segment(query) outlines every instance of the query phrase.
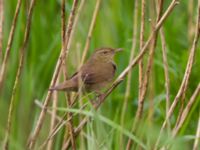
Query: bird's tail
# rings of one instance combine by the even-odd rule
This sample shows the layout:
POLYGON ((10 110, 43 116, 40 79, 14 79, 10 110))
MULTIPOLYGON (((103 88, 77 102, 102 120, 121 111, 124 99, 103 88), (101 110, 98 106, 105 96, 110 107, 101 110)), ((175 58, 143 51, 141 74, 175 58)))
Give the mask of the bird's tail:
POLYGON ((49 88, 50 91, 56 90, 59 91, 76 91, 77 89, 77 85, 75 81, 71 80, 68 80, 55 86, 49 88))

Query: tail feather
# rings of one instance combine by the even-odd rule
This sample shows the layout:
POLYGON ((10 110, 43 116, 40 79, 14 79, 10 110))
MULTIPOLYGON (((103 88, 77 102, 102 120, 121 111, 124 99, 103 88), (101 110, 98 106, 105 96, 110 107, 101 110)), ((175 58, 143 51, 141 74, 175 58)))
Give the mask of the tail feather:
POLYGON ((56 90, 59 91, 76 91, 77 87, 77 85, 75 81, 71 80, 68 80, 55 86, 50 88, 49 90, 52 91, 56 90))

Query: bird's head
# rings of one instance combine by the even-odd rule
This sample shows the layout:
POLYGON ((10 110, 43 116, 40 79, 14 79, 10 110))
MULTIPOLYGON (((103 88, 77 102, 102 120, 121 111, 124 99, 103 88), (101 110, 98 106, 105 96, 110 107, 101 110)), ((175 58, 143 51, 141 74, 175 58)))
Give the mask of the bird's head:
POLYGON ((106 61, 112 61, 114 57, 114 56, 116 53, 117 52, 122 51, 122 48, 101 48, 96 50, 95 51, 93 55, 92 54, 92 58, 93 58, 97 60, 106 61))

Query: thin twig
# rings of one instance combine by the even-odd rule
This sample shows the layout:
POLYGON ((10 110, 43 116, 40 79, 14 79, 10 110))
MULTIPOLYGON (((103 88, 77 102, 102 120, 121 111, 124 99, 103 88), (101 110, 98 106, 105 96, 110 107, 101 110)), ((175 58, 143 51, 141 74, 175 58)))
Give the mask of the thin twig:
MULTIPOLYGON (((62 45, 62 49, 64 48, 65 40, 66 27, 65 18, 65 0, 62 0, 61 7, 61 31, 62 45)), ((76 147, 74 137, 73 120, 74 119, 70 119, 68 123, 66 125, 67 127, 66 134, 69 134, 71 139, 72 149, 75 150, 76 150, 76 147)), ((67 70, 66 68, 67 64, 66 66, 66 60, 63 60, 62 64, 62 68, 64 77, 64 80, 67 80, 68 76, 67 70)), ((68 108, 72 107, 71 106, 71 98, 70 93, 66 92, 68 93, 65 93, 65 96, 67 103, 68 108)), ((73 118, 71 112, 70 112, 67 114, 68 118, 73 118)), ((65 137, 64 140, 63 142, 65 142, 65 137)), ((69 44, 68 48, 70 46, 69 44)), ((73 25, 74 27, 74 24, 73 25)), ((72 35, 72 32, 71 33, 72 35)))
MULTIPOLYGON (((146 4, 145 0, 142 0, 141 11, 141 20, 140 35, 140 51, 144 45, 144 39, 145 23, 145 10, 146 4)), ((142 87, 143 79, 143 63, 142 58, 139 62, 139 89, 138 96, 138 100, 141 101, 142 91, 143 91, 142 87)), ((139 106, 139 101, 138 104, 139 106)))
MULTIPOLYGON (((65 124, 69 123, 69 121, 77 114, 74 114, 66 120, 64 119, 68 116, 68 112, 67 112, 63 115, 62 119, 59 120, 59 121, 52 131, 40 147, 40 148, 44 148, 44 147, 48 142, 50 140, 54 137, 57 133, 65 124)), ((82 110, 88 105, 87 103, 83 105, 82 104, 81 108, 78 109, 82 110)), ((76 101, 77 97, 73 97, 76 99, 74 101, 73 99, 71 106, 73 106, 75 101, 76 101)), ((48 112, 48 110, 47 108, 49 107, 44 107, 42 104, 42 108, 45 109, 47 109, 48 112)), ((68 140, 68 134, 67 136, 67 142, 68 140)), ((39 103, 41 105, 38 101, 36 102, 39 103)), ((64 149, 66 148, 61 148, 64 149)), ((70 140, 71 142, 71 139, 70 140)), ((65 143, 64 144, 65 146, 65 143)))
MULTIPOLYGON (((64 48, 61 49, 60 55, 58 59, 54 73, 52 79, 50 86, 50 87, 55 86, 56 80, 57 82, 58 75, 61 69, 62 63, 65 59, 67 55, 68 51, 68 48, 69 40, 71 37, 72 26, 73 26, 75 14, 78 4, 78 0, 74 0, 73 3, 72 9, 69 18, 68 23, 67 30, 65 38, 64 48)), ((28 144, 29 149, 35 148, 34 147, 35 143, 41 129, 43 124, 47 109, 42 109, 42 110, 40 114, 35 128, 28 144)), ((52 91, 48 91, 46 98, 44 102, 44 108, 49 105, 50 100, 52 95, 52 91)))
POLYGON ((1 62, 3 58, 3 31, 4 17, 4 0, 0 0, 0 64, 3 62, 1 62))
MULTIPOLYGON (((75 138, 73 137, 75 137, 74 133, 73 120, 72 121, 73 117, 73 113, 72 112, 68 112, 67 114, 68 118, 71 118, 67 124, 68 125, 68 129, 69 133, 68 133, 70 136, 72 147, 73 150, 76 150, 75 138)), ((72 103, 69 97, 68 97, 67 101, 68 99, 68 108, 71 108, 72 104, 72 103)), ((65 142, 64 140, 64 142, 63 145, 65 142)))
POLYGON ((89 30, 86 41, 82 56, 81 63, 81 65, 84 63, 87 53, 89 49, 91 39, 93 30, 94 30, 94 25, 95 27, 96 20, 99 10, 101 2, 101 0, 97 0, 96 3, 92 18, 91 23, 89 29, 89 30))
MULTIPOLYGON (((170 85, 169 74, 168 67, 169 69, 168 65, 167 56, 166 46, 166 42, 163 29, 161 26, 160 33, 162 48, 162 54, 164 69, 165 81, 166 97, 166 120, 167 118, 167 112, 169 111, 170 103, 170 85)), ((170 122, 168 118, 167 123, 168 121, 168 126, 170 129, 170 122)))
MULTIPOLYGON (((78 60, 77 63, 78 61, 77 65, 78 63, 77 68, 78 70, 81 64, 81 53, 80 48, 81 50, 80 45, 80 43, 77 43, 76 47, 77 51, 77 56, 78 60)), ((86 147, 84 146, 85 140, 84 141, 85 138, 83 129, 80 133, 80 144, 79 148, 82 149, 83 149, 86 147)), ((79 108, 83 106, 84 104, 83 98, 81 98, 80 100, 79 98, 78 105, 79 108)), ((79 122, 83 119, 83 118, 82 114, 81 116, 80 114, 78 118, 79 122)), ((84 96, 81 94, 83 94, 81 90, 79 94, 78 92, 79 96, 80 97, 84 96)), ((79 79, 79 82, 80 82, 81 82, 81 78, 79 77, 78 81, 79 79)), ((65 147, 65 145, 64 143, 63 148, 65 147)), ((67 141, 67 138, 66 141, 65 144, 67 141)), ((80 84, 81 84, 81 83, 78 83, 80 84)), ((62 149, 64 150, 66 149, 62 149)))
MULTIPOLYGON (((178 94, 180 91, 180 95, 179 97, 177 93, 177 95, 174 100, 174 101, 180 99, 181 103, 181 107, 180 107, 178 116, 177 120, 177 124, 178 123, 181 117, 184 107, 184 101, 186 92, 188 85, 189 80, 191 72, 194 59, 195 55, 195 50, 192 52, 191 52, 189 57, 190 61, 187 65, 188 69, 187 75, 185 76, 186 78, 184 80, 183 87, 181 91, 180 89, 182 88, 180 88, 178 94)), ((200 23, 198 22, 199 24, 197 28, 199 29, 195 29, 195 37, 198 36, 197 39, 196 43, 197 42, 198 42, 199 35, 200 29, 200 23)), ((198 9, 200 9, 200 5, 199 7, 200 3, 198 6, 198 9)), ((200 15, 198 14, 198 17, 200 17, 200 15)), ((200 20, 200 19, 198 20, 199 22, 200 20)), ((199 14, 200 12, 198 12, 199 14)))
POLYGON ((187 64, 185 72, 181 85, 175 98, 167 114, 167 116, 161 128, 160 133, 157 140, 155 147, 157 147, 159 143, 160 137, 167 123, 167 121, 172 115, 174 110, 178 103, 180 98, 182 97, 183 93, 185 93, 186 89, 187 89, 188 83, 192 69, 192 67, 196 50, 197 45, 199 37, 200 31, 200 9, 199 11, 200 7, 200 1, 198 4, 198 12, 196 24, 195 35, 192 46, 190 52, 190 53, 187 64))
POLYGON ((22 47, 20 50, 20 57, 19 64, 15 81, 12 92, 10 104, 9 109, 7 124, 7 129, 5 137, 5 142, 4 149, 9 149, 9 140, 11 129, 12 119, 14 108, 14 101, 17 88, 21 75, 24 63, 25 55, 25 51, 27 46, 30 33, 31 23, 33 10, 35 2, 35 0, 32 0, 30 4, 29 11, 28 10, 27 22, 25 30, 24 38, 23 42, 22 47))
MULTIPOLYGON (((141 83, 139 84, 139 88, 140 90, 139 95, 138 108, 136 112, 136 116, 132 126, 132 131, 135 132, 137 125, 138 124, 140 119, 142 119, 143 111, 144 100, 146 95, 148 84, 153 63, 154 54, 157 41, 157 36, 158 32, 156 32, 153 36, 151 41, 151 45, 149 53, 149 57, 148 59, 147 66, 146 70, 144 74, 144 78, 140 77, 142 76, 142 71, 140 75, 139 73, 139 77, 141 81, 141 83)), ((163 1, 161 0, 159 4, 158 13, 156 21, 156 23, 158 23, 161 17, 163 6, 163 1)), ((131 149, 132 141, 133 140, 129 139, 126 148, 126 150, 130 150, 131 149)), ((143 62, 140 62, 141 64, 140 68, 143 72, 142 63, 143 62)), ((141 34, 145 34, 142 32, 145 32, 141 28, 141 34)), ((139 41, 142 42, 143 45, 143 41, 139 41)), ((143 35, 142 35, 140 36, 145 36, 143 35)), ((143 38, 140 39, 143 40, 143 38)), ((144 3, 143 5, 145 5, 144 3)))
POLYGON ((73 29, 76 29, 79 19, 80 16, 82 12, 83 7, 85 4, 85 0, 81 0, 80 2, 79 9, 78 7, 77 11, 74 21, 73 27, 71 33, 71 38, 69 39, 69 43, 68 46, 70 50, 71 44, 72 42, 75 34, 74 33, 75 30, 73 29))
MULTIPOLYGON (((86 125, 89 120, 89 117, 84 117, 86 118, 83 118, 81 122, 80 122, 78 127, 76 128, 75 129, 75 137, 77 137, 77 135, 81 132, 82 128, 86 125)), ((70 145, 70 142, 69 137, 68 139, 64 146, 64 149, 69 149, 70 145)))
MULTIPOLYGON (((178 0, 172 0, 170 4, 165 12, 158 23, 156 25, 154 29, 150 35, 147 41, 144 45, 141 51, 140 52, 124 70, 118 77, 107 91, 98 98, 98 104, 97 102, 94 106, 94 108, 98 109, 105 100, 112 92, 124 79, 127 75, 129 71, 133 68, 144 55, 147 51, 147 47, 148 47, 152 39, 156 33, 160 28, 165 20, 169 15, 172 11, 174 7, 178 4, 178 0)), ((87 124, 88 120, 89 119, 85 118, 80 122, 78 130, 75 129, 75 135, 79 134, 80 130, 87 124)), ((69 145, 65 147, 68 148, 69 148, 70 145, 69 145)))
POLYGON ((142 49, 139 54, 135 57, 136 58, 132 60, 131 64, 128 65, 121 74, 120 74, 111 87, 113 87, 117 85, 119 84, 116 84, 122 81, 120 80, 123 80, 126 76, 128 74, 129 70, 133 68, 144 55, 147 51, 147 49, 152 39, 156 33, 160 28, 165 20, 172 11, 174 7, 178 4, 178 0, 172 0, 172 1, 167 9, 159 21, 156 25, 154 29, 151 33, 147 41, 144 45, 142 49))
MULTIPOLYGON (((150 49, 148 61, 147 66, 147 68, 145 72, 144 77, 142 84, 142 93, 141 93, 138 105, 137 113, 136 114, 136 118, 137 118, 136 120, 141 118, 143 113, 143 109, 144 101, 146 95, 148 84, 149 79, 151 71, 151 70, 153 63, 154 54, 157 41, 157 35, 158 33, 156 32, 151 42, 151 44, 152 44, 150 49)), ((159 6, 158 15, 156 21, 156 23, 158 23, 161 17, 163 6, 163 0, 161 0, 159 6)))
MULTIPOLYGON (((183 125, 185 120, 186 120, 186 118, 188 115, 195 101, 199 95, 200 93, 200 82, 197 87, 191 97, 188 103, 187 104, 187 105, 183 111, 183 114, 181 116, 180 121, 177 120, 178 123, 174 128, 172 132, 172 138, 174 138, 177 134, 183 125)), ((160 148, 160 149, 164 149, 164 146, 160 148)), ((170 145, 165 145, 168 146, 170 145)))
MULTIPOLYGON (((58 92, 54 91, 56 92, 54 92, 52 98, 53 96, 53 103, 52 101, 53 105, 52 103, 53 109, 51 113, 51 120, 50 129, 49 133, 51 133, 54 128, 56 124, 56 117, 57 111, 56 111, 58 100, 58 92)), ((52 150, 53 146, 53 138, 50 140, 49 141, 47 145, 47 150, 52 150)))
MULTIPOLYGON (((131 52, 129 60, 129 65, 133 59, 133 58, 135 54, 136 45, 137 37, 138 15, 138 0, 135 0, 135 4, 133 12, 133 34, 132 43, 131 52)), ((128 101, 129 96, 130 96, 131 80, 132 75, 132 71, 129 71, 127 79, 126 88, 126 90, 125 94, 124 101, 121 114, 121 126, 124 127, 124 123, 125 113, 127 109, 128 101)), ((123 136, 121 133, 120 138, 120 147, 124 147, 123 144, 123 136)))
POLYGON ((180 119, 179 123, 175 127, 172 132, 173 136, 174 137, 175 137, 180 129, 183 125, 183 124, 191 109, 195 101, 199 95, 200 93, 200 83, 199 83, 192 96, 187 104, 187 105, 183 111, 183 112, 180 119))
MULTIPOLYGON (((57 106, 56 108, 48 107, 44 107, 42 103, 38 100, 36 100, 34 101, 36 105, 40 107, 41 109, 45 109, 43 108, 47 109, 47 113, 51 115, 52 115, 53 112, 52 109, 57 111, 58 110, 57 106)), ((56 118, 56 120, 62 123, 63 123, 62 119, 64 119, 57 115, 55 116, 56 118)), ((68 123, 71 118, 66 118, 68 119, 63 121, 65 122, 64 125, 65 123, 66 125, 67 121, 68 123)), ((83 105, 81 109, 80 107, 80 110, 84 109, 87 105, 83 105)), ((74 113, 73 116, 78 115, 74 113)), ((48 136, 51 137, 53 136, 51 135, 48 136)), ((56 132, 54 131, 52 130, 52 132, 56 132)), ((50 139, 52 138, 48 138, 50 139)))
POLYGON ((194 17, 192 16, 194 16, 193 12, 194 8, 194 0, 190 0, 190 2, 188 4, 188 39, 191 44, 192 42, 192 41, 195 31, 194 17))
MULTIPOLYGON (((72 118, 67 119, 67 120, 66 122, 65 119, 67 118, 68 114, 68 112, 66 112, 63 116, 62 118, 61 116, 61 119, 55 126, 51 132, 51 134, 50 132, 46 141, 45 139, 45 142, 40 146, 37 148, 40 150, 44 149, 47 143, 51 140, 52 140, 55 135, 61 128, 62 127, 67 123, 69 123, 69 122, 72 118)), ((71 139, 69 136, 69 141, 71 144, 71 139)), ((44 109, 44 106, 43 107, 44 109)))
MULTIPOLYGON (((39 108, 44 109, 44 107, 42 103, 38 100, 37 99, 34 101, 37 106, 39 106, 39 108)), ((57 110, 56 111, 58 110, 55 108, 51 108, 54 110, 51 111, 50 109, 47 109, 47 113, 52 116, 54 112, 52 111, 57 110)), ((56 121, 61 121, 61 117, 60 117, 56 115, 55 116, 56 121)))
MULTIPOLYGON (((69 122, 72 118, 72 117, 76 115, 74 113, 73 116, 70 117, 70 118, 67 118, 68 112, 67 111, 59 121, 58 124, 57 124, 49 135, 40 147, 40 149, 43 149, 48 142, 50 140, 54 137, 63 126, 67 123, 69 123, 69 122), (66 120, 65 120, 66 118, 68 119, 66 120)), ((78 109, 82 110, 88 105, 86 104, 84 105, 80 108, 78 109)), ((67 142, 69 141, 71 144, 71 140, 69 136, 68 135, 67 142)), ((41 107, 44 108, 44 107, 45 106, 41 107)), ((46 107, 45 107, 46 109, 48 108, 46 107)), ((64 149, 66 148, 61 148, 64 149)))
POLYGON ((15 33, 16 25, 20 9, 21 5, 21 0, 18 0, 15 11, 14 17, 12 23, 12 25, 10 31, 7 45, 4 57, 0 71, 0 90, 2 87, 5 76, 6 71, 8 63, 8 59, 10 55, 10 52, 12 45, 15 33))
MULTIPOLYGON (((64 46, 65 36, 66 28, 65 17, 66 19, 65 14, 65 0, 62 0, 61 5, 61 39, 62 49, 64 46)), ((54 128, 56 124, 55 125, 56 121, 55 123, 56 110, 55 108, 57 107, 58 95, 57 91, 54 91, 53 96, 53 103, 52 105, 54 109, 53 110, 52 116, 51 117, 51 121, 50 132, 48 133, 51 133, 54 128)), ((50 139, 47 145, 47 149, 50 150, 52 149, 53 139, 52 137, 51 141, 50 139)), ((63 61, 63 73, 66 78, 67 74, 65 67, 66 65, 65 66, 65 61, 63 61)), ((58 83, 59 79, 58 81, 57 79, 57 85, 58 83)), ((60 73, 59 76, 61 76, 60 73)))
POLYGON ((193 150, 198 150, 198 147, 200 139, 200 113, 199 115, 198 126, 197 127, 196 136, 193 147, 193 150))
POLYGON ((66 30, 66 26, 65 19, 66 21, 65 10, 65 0, 62 0, 61 7, 61 34, 62 44, 62 48, 64 48, 65 38, 66 30))

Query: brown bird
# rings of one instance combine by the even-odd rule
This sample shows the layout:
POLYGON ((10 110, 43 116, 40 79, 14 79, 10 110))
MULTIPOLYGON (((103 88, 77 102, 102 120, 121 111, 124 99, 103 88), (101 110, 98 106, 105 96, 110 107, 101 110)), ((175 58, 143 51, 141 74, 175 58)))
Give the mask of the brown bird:
POLYGON ((89 92, 93 91, 100 94, 100 90, 110 83, 114 77, 114 75, 116 71, 116 66, 113 59, 116 52, 123 50, 120 48, 115 49, 111 48, 99 48, 101 49, 97 49, 82 67, 74 74, 67 80, 62 83, 50 88, 50 90, 70 91, 72 91, 77 92, 80 88, 84 91, 89 92))

